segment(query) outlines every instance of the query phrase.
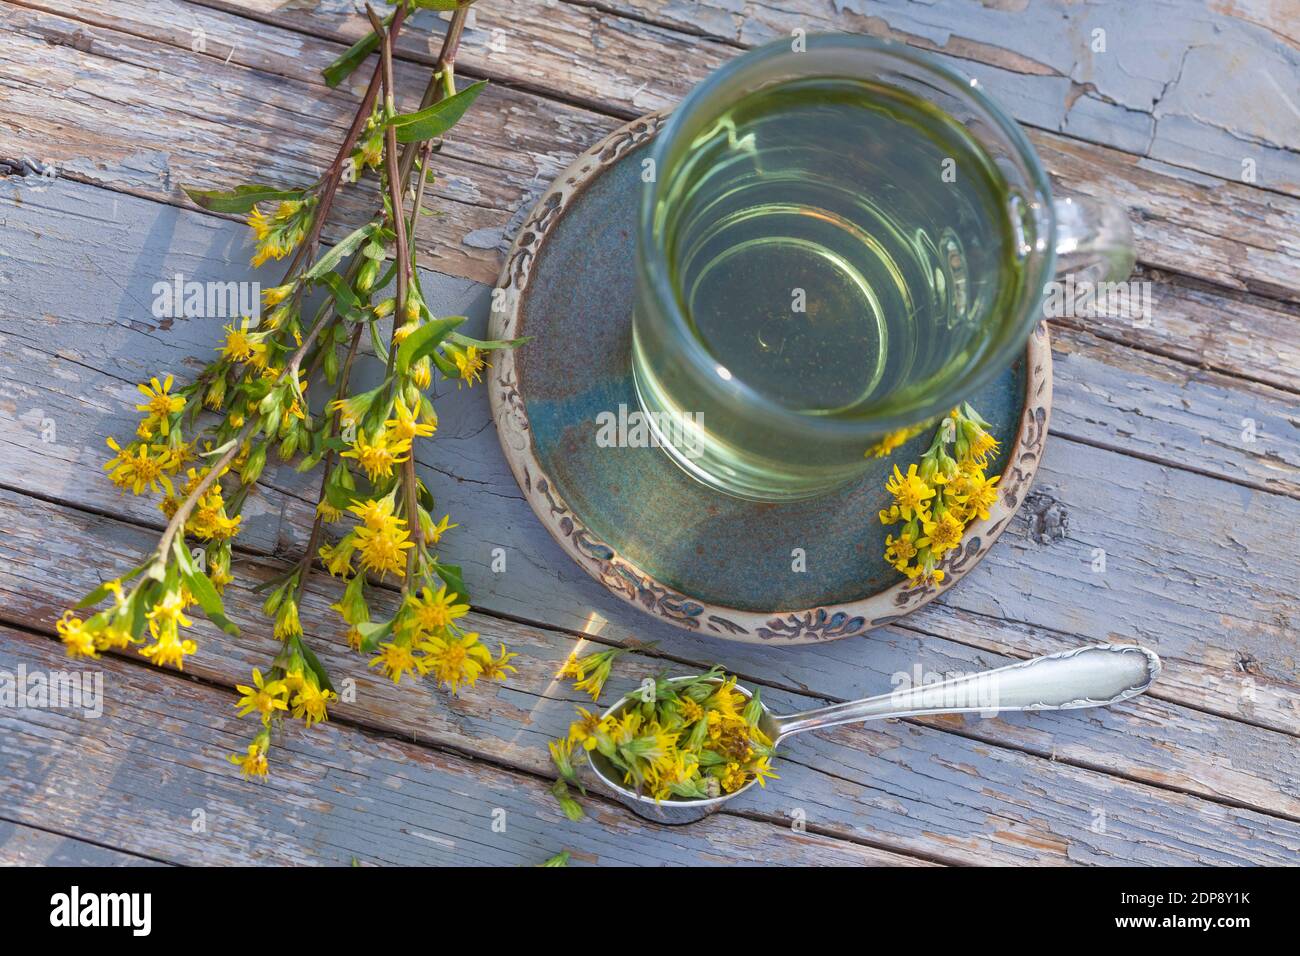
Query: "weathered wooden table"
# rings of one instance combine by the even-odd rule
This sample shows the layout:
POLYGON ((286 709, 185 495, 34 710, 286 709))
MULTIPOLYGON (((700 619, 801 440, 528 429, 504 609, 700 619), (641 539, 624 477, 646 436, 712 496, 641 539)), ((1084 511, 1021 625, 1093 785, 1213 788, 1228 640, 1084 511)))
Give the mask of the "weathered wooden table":
MULTIPOLYGON (((347 650, 331 613, 332 582, 316 580, 302 615, 331 673, 356 680, 357 702, 338 705, 328 726, 287 732, 269 783, 244 782, 224 758, 248 736, 231 688, 273 652, 251 588, 300 554, 315 492, 293 473, 268 473, 250 502, 228 608, 246 626, 238 639, 199 623, 200 652, 180 675, 122 658, 104 658, 105 713, 96 720, 65 711, 0 707, 0 861, 120 863, 538 863, 562 848, 589 863, 1084 864, 1295 863, 1300 845, 1300 689, 1296 551, 1300 530, 1300 57, 1294 4, 997 2, 871 3, 864 0, 544 0, 483 0, 462 46, 460 73, 494 81, 442 151, 419 243, 436 312, 483 314, 504 246, 533 199, 578 152, 629 117, 675 102, 696 80, 746 47, 794 30, 840 29, 904 39, 975 77, 1024 124, 1062 194, 1110 195, 1129 206, 1139 241, 1139 278, 1154 283, 1152 320, 1063 320, 1054 324, 1056 409, 1036 493, 989 558, 940 601, 870 636, 798 650, 735 645, 667 628, 610 597, 562 554, 525 505, 499 451, 482 388, 446 395, 439 434, 420 451, 422 476, 463 528, 446 539, 476 598, 475 628, 521 652, 517 676, 452 698, 425 685, 393 687, 347 650), (887 690, 897 673, 967 671, 1098 640, 1141 641, 1164 656, 1165 675, 1149 696, 1109 710, 994 719, 932 718, 842 729, 795 740, 774 786, 691 828, 657 828, 596 797, 584 822, 567 823, 550 797, 547 740, 560 734, 581 696, 552 676, 577 643, 653 642, 617 667, 612 693, 665 666, 694 669, 716 660, 759 686, 773 706, 794 708, 887 690), (492 549, 505 549, 506 573, 490 570, 492 549)), ((331 92, 318 72, 364 29, 353 0, 24 0, 0 3, 0 630, 0 672, 65 669, 52 624, 63 607, 154 541, 162 516, 142 499, 122 498, 103 477, 104 437, 134 428, 135 383, 165 371, 193 375, 221 337, 220 321, 155 319, 151 306, 157 281, 251 279, 244 225, 194 209, 179 186, 309 181, 333 154, 356 104, 361 75, 331 92)), ((426 11, 403 32, 398 80, 414 95, 436 53, 443 23, 426 11)), ((344 200, 327 239, 360 221, 365 205, 344 200)))

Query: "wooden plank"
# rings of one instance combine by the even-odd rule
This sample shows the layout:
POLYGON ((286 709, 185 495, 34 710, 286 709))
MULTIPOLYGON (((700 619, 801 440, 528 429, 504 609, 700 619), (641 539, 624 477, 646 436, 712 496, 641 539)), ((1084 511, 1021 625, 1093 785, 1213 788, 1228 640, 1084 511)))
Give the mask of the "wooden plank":
MULTIPOLYGON (((124 191, 180 202, 179 182, 221 186, 241 177, 288 183, 304 180, 325 163, 350 113, 351 94, 324 91, 318 73, 342 48, 293 31, 173 0, 98 0, 74 6, 65 0, 40 0, 37 6, 110 23, 111 29, 28 9, 13 8, 14 31, 0 45, 0 78, 18 129, 0 135, 0 157, 29 155, 67 174, 124 191), (84 97, 48 104, 44 89, 82 89, 84 97), (212 43, 205 54, 192 53, 196 25, 212 43), (211 154, 216 142, 230 155, 214 166, 211 154), (309 117, 299 104, 313 102, 309 117)), ((673 102, 693 83, 737 50, 688 36, 607 17, 593 34, 588 11, 562 3, 542 8, 483 9, 475 41, 466 46, 465 66, 504 81, 484 96, 440 155, 437 207, 446 215, 426 223, 418 244, 426 263, 456 274, 490 281, 500 250, 533 199, 575 154, 618 123, 615 118, 518 91, 526 87, 565 97, 587 74, 596 85, 576 97, 626 116, 673 102), (474 51, 498 35, 504 29, 507 47, 476 64, 474 51), (633 94, 619 107, 620 90, 633 94)), ((1300 200, 1238 183, 1205 179, 1135 156, 1052 134, 1030 133, 1044 162, 1064 192, 1110 196, 1130 208, 1143 263, 1295 302, 1300 297, 1300 200)), ((269 3, 258 0, 253 13, 275 23, 316 24, 318 15, 301 10, 268 14, 269 3)), ((411 29, 408 56, 430 60, 428 34, 411 29)), ((329 29, 330 35, 357 36, 362 21, 350 12, 346 25, 329 29)), ((399 69, 403 86, 423 87, 413 65, 399 69)), ((344 218, 360 213, 345 202, 339 208, 344 218)))
POLYGON ((1300 400, 1295 395, 1123 347, 1064 326, 1053 328, 1053 402, 1052 433, 1182 468, 1187 468, 1262 490, 1300 498, 1300 400))
POLYGON ((246 727, 234 719, 229 693, 112 659, 82 664, 65 661, 53 641, 5 629, 0 634, 0 669, 103 673, 105 712, 96 720, 70 710, 17 708, 0 711, 4 742, 0 747, 0 805, 17 820, 74 832, 99 833, 125 851, 191 864, 254 864, 537 865, 562 848, 571 849, 574 864, 637 865, 916 865, 913 858, 727 814, 686 829, 655 826, 601 800, 590 800, 591 818, 575 825, 562 816, 541 779, 332 723, 276 741, 277 774, 264 784, 244 781, 223 757, 239 745, 246 727))
MULTIPOLYGON (((1263 383, 1292 392, 1300 390, 1296 369, 1300 369, 1300 315, 1295 306, 1247 293, 1229 293, 1219 286, 1140 267, 1134 278, 1151 283, 1152 308, 1149 322, 1137 323, 1125 318, 1101 316, 1067 323, 1088 330, 1108 341, 1162 355, 1197 367, 1263 383)), ((1067 322, 1054 320, 1053 327, 1058 329, 1067 322)))
MULTIPOLYGON (((789 36, 793 32, 846 31, 890 38, 931 51, 957 70, 976 77, 1021 122, 1240 182, 1244 159, 1253 159, 1259 186, 1300 195, 1300 122, 1277 93, 1291 89, 1300 66, 1300 45, 1295 18, 1277 6, 1206 3, 1078 4, 1063 0, 997 4, 950 0, 921 4, 893 4, 859 0, 611 0, 577 0, 585 6, 614 11, 693 34, 701 34, 746 47, 789 36)), ((643 34, 657 28, 642 24, 643 34)))
MULTIPOLYGON (((1276 496, 1253 497, 1254 491, 1053 439, 1042 479, 1053 491, 1033 500, 1033 516, 1020 519, 985 563, 990 576, 945 596, 949 608, 978 613, 986 626, 946 631, 960 641, 1005 627, 999 607, 1045 643, 1117 638, 1157 640, 1179 701, 1290 732, 1300 731, 1300 689, 1295 678, 1293 558, 1253 515, 1273 512, 1276 496), (1158 587, 1145 576, 1159 553, 1149 542, 1147 510, 1188 538, 1168 547, 1193 554, 1191 570, 1158 587), (1170 629, 1154 635, 1145 594, 1150 589, 1179 610, 1170 629), (1067 538, 1038 543, 1037 515, 1069 513, 1067 538), (1231 633, 1207 626, 1203 609, 1216 603, 1243 617, 1231 633), (1092 573, 1093 547, 1107 548, 1107 574, 1092 573), (1141 497, 1122 479, 1141 475, 1141 497), (1074 619, 1086 612, 1090 626, 1076 633, 1074 619), (1196 577, 1220 582, 1198 592, 1196 577), (1097 587, 1120 591, 1099 602, 1097 587), (1032 573, 1016 555, 1033 554, 1032 573), (1234 597, 1256 592, 1262 604, 1234 597), (1251 677, 1251 694, 1243 693, 1242 678, 1251 677)), ((133 425, 134 382, 168 368, 182 371, 217 342, 221 320, 158 321, 147 315, 151 283, 180 271, 195 279, 235 279, 249 274, 223 264, 237 227, 222 221, 120 196, 114 223, 111 194, 63 182, 37 194, 22 185, 21 202, 7 211, 9 267, 29 280, 11 284, 0 313, 7 383, 0 399, 0 436, 11 452, 0 457, 0 483, 29 492, 158 524, 161 517, 150 504, 119 495, 99 474, 104 433, 126 434, 133 425), (73 241, 89 242, 102 271, 66 259, 63 250, 73 241), (42 442, 46 420, 56 426, 52 444, 42 442)), ((448 555, 466 566, 474 596, 485 608, 580 632, 598 616, 608 640, 655 636, 706 660, 720 645, 660 626, 609 596, 562 555, 521 499, 493 434, 484 394, 478 390, 451 390, 441 401, 440 437, 420 450, 426 481, 465 529, 447 538, 448 555), (506 549, 508 574, 491 572, 492 548, 506 549)), ((1186 445, 1196 420, 1221 421, 1224 454, 1243 415, 1259 415, 1254 399, 1232 406, 1236 393, 1175 382, 1179 402, 1170 410, 1164 400, 1136 404, 1126 393, 1162 397, 1160 379, 1099 368, 1106 353, 1087 347, 1080 384, 1090 376, 1109 383, 1105 392, 1058 377, 1058 418, 1123 422, 1135 449, 1182 421, 1184 397, 1195 411, 1182 426, 1186 445), (1070 392, 1093 405, 1069 405, 1070 392)), ((299 475, 276 473, 268 479, 272 489, 250 500, 244 545, 263 552, 302 548, 313 492, 299 475)), ((822 680, 837 677, 837 652, 810 649, 782 667, 829 696, 853 696, 822 680)), ((441 285, 434 307, 484 317, 482 290, 453 282, 441 285)), ((745 660, 750 672, 763 673, 768 649, 758 648, 745 660)), ((1282 425, 1264 427, 1259 447, 1289 433, 1282 425)), ((1277 505, 1281 522, 1294 521, 1296 502, 1284 499, 1277 505)), ((1001 653, 1017 653, 1018 632, 1005 629, 1001 653)), ((909 623, 930 621, 938 609, 909 618, 909 623)))
POLYGON ((98 845, 76 838, 0 819, 0 866, 108 867, 151 866, 161 865, 158 861, 98 845))
MULTIPOLYGON (((1162 834, 1140 862, 1207 862, 1232 853, 1236 838, 1263 826, 1284 842, 1300 835, 1300 799, 1292 738, 1149 699, 1139 699, 1111 709, 1051 715, 1008 715, 995 719, 947 717, 846 729, 792 741, 779 764, 782 783, 739 804, 743 811, 774 819, 800 808, 815 829, 951 862, 1102 862, 1125 857, 1124 835, 1146 830, 1142 818, 1153 815, 1162 834), (1222 842, 1202 832, 1201 820, 1228 812, 1221 804, 1242 805, 1274 814, 1271 818, 1244 811, 1222 842), (1107 835, 1092 832, 1097 807, 1120 829, 1107 835), (1038 793, 1031 815, 1023 798, 1038 793)), ((334 707, 335 718, 541 774, 548 773, 546 742, 563 732, 581 696, 553 677, 561 664, 584 643, 564 634, 475 614, 471 625, 491 644, 503 642, 520 652, 519 671, 501 687, 477 687, 452 700, 422 684, 395 687, 341 647, 341 628, 327 609, 337 588, 317 582, 301 608, 304 628, 336 681, 355 680, 356 702, 334 707)), ((119 555, 146 547, 150 536, 135 528, 0 492, 0 522, 10 530, 7 567, 0 570, 0 605, 9 622, 44 629, 72 596, 113 572, 119 555), (83 541, 100 545, 89 555, 83 541)), ((870 644, 840 646, 838 690, 863 695, 896 686, 899 674, 969 672, 1005 663, 1004 658, 891 627, 870 644)), ((201 651, 187 665, 187 674, 228 686, 275 653, 252 588, 275 572, 262 562, 240 560, 226 608, 246 629, 235 640, 200 623, 201 651)), ((638 652, 621 659, 605 696, 608 701, 666 667, 678 672, 704 669, 706 661, 682 660, 676 647, 673 662, 638 652)), ((768 705, 787 713, 817 705, 819 699, 790 689, 784 661, 770 653, 759 676, 768 705)), ((729 667, 740 645, 715 646, 715 657, 729 667)))

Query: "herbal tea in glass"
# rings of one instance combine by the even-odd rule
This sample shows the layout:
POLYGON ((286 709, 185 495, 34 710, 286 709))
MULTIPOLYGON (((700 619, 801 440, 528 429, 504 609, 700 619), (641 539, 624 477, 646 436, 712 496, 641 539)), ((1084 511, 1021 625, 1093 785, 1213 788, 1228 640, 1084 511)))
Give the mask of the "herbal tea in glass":
POLYGON ((818 494, 860 474, 871 440, 941 412, 1009 363, 1026 338, 1052 261, 1053 208, 1045 178, 1020 130, 970 85, 911 50, 859 37, 812 37, 803 51, 783 42, 743 56, 707 80, 668 121, 656 142, 641 211, 633 364, 639 398, 672 457, 693 476, 731 495, 789 501, 818 494))

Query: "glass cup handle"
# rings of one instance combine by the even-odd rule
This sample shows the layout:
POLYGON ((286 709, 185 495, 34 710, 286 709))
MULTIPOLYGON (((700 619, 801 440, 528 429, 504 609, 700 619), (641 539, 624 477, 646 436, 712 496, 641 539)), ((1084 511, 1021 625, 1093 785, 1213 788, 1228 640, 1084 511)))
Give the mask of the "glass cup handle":
POLYGON ((1106 282, 1122 282, 1132 274, 1136 259, 1133 234, 1126 211, 1116 203, 1084 197, 1055 199, 1057 276, 1072 274, 1077 281, 1106 282))

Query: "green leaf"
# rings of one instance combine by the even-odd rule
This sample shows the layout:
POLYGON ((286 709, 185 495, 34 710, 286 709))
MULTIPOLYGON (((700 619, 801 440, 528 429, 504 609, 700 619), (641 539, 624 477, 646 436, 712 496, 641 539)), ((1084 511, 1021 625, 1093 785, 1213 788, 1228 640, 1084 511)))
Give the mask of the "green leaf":
POLYGON ((292 577, 298 573, 296 568, 252 587, 251 590, 255 593, 259 593, 274 588, 280 588, 292 577))
POLYGON ((303 642, 299 636, 295 636, 293 640, 295 645, 305 661, 317 678, 321 689, 336 692, 322 664, 308 645, 303 642))
POLYGON ((459 7, 473 2, 473 0, 411 0, 411 7, 441 11, 453 11, 459 7))
MULTIPOLYGON (((110 593, 106 582, 94 589, 74 605, 74 609, 83 609, 99 603, 110 593)), ((124 583, 131 580, 140 574, 152 563, 153 558, 143 563, 126 573, 116 580, 124 583)))
POLYGON ((402 143, 417 142, 440 136, 454 127, 487 83, 481 80, 425 109, 414 113, 397 115, 390 121, 396 132, 396 139, 402 143))
POLYGON ((454 592, 464 601, 469 602, 468 592, 463 579, 461 566, 440 564, 435 562, 432 566, 434 571, 447 586, 449 590, 454 592))
POLYGON ((385 289, 392 283, 395 278, 397 270, 397 263, 394 259, 389 265, 387 269, 373 285, 372 289, 376 290, 385 289))
POLYGON ((210 621, 232 636, 238 636, 240 632, 239 627, 226 617, 220 596, 206 573, 193 567, 190 572, 184 575, 186 585, 210 621))
POLYGON ((324 275, 334 271, 343 259, 352 254, 360 244, 371 236, 374 227, 374 223, 368 223, 355 230, 335 245, 302 274, 302 278, 312 281, 321 280, 324 275))
POLYGON ((336 465, 325 483, 324 487, 326 498, 329 504, 340 511, 346 511, 354 502, 354 490, 347 487, 342 480, 342 474, 347 474, 341 465, 336 465))
MULTIPOLYGON (((379 35, 372 31, 355 43, 332 63, 321 72, 329 88, 335 87, 354 71, 367 56, 379 46, 379 35)), ((385 26, 391 24, 392 14, 382 20, 385 26)))
POLYGON ((189 550, 178 535, 173 541, 172 550, 177 562, 176 568, 189 591, 210 621, 232 636, 239 636, 240 629, 226 617, 220 596, 208 576, 194 565, 189 550))
POLYGON ((486 351, 515 348, 531 340, 533 336, 529 336, 508 340, 479 340, 453 332, 449 338, 458 344, 467 346, 472 345, 482 351, 486 351))
POLYGON ((359 321, 362 317, 362 303, 341 275, 336 272, 329 272, 316 281, 326 286, 336 305, 339 314, 350 321, 359 321))
POLYGON ((378 320, 372 318, 369 322, 369 335, 372 347, 381 365, 387 366, 388 361, 388 346, 377 324, 378 320))
POLYGON ((136 593, 130 609, 131 615, 130 632, 133 638, 139 638, 145 629, 147 609, 153 606, 158 584, 151 579, 143 582, 140 588, 136 593))
POLYGON ((411 366, 424 356, 433 352, 452 331, 467 319, 463 316, 455 316, 429 322, 419 328, 403 341, 397 353, 396 368, 399 374, 405 375, 411 366))
POLYGON ((230 190, 205 190, 182 187, 191 200, 202 207, 211 211, 223 213, 244 214, 250 212, 257 203, 288 200, 301 200, 307 190, 299 189, 287 190, 260 184, 245 184, 230 190))
POLYGON ((391 633, 393 625, 393 620, 381 622, 366 622, 355 625, 362 637, 361 646, 361 651, 367 653, 372 652, 376 649, 383 638, 391 633))

